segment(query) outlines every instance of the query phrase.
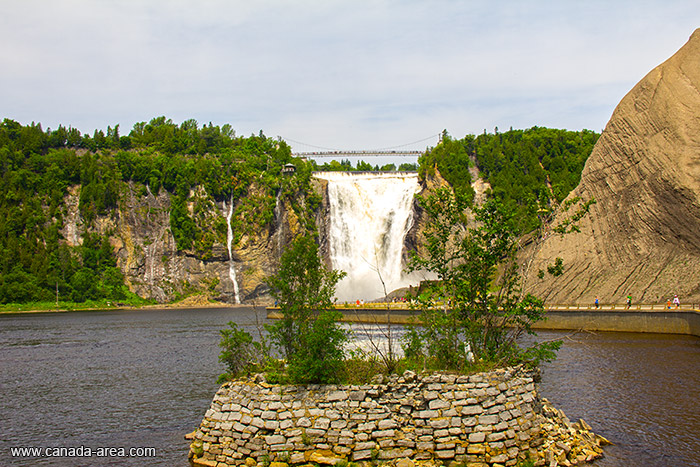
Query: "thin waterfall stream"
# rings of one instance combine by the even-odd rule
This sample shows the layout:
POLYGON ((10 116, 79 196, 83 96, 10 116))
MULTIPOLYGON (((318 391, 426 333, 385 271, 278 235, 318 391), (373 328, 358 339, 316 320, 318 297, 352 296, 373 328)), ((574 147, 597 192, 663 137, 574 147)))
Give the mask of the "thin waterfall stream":
MULTIPOLYGON (((234 208, 233 195, 231 195, 230 202, 226 216, 227 222, 227 246, 229 258, 229 276, 234 288, 234 298, 236 305, 241 303, 240 299, 239 288, 237 281, 235 267, 235 263, 233 259, 232 251, 233 231, 231 222, 234 208)), ((224 200, 223 205, 224 211, 227 211, 227 206, 224 200)))

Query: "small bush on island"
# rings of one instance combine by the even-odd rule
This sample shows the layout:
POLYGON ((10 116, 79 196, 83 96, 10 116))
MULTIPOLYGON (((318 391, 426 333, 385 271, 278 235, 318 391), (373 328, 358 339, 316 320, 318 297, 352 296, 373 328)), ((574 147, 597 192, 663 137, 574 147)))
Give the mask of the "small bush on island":
POLYGON ((220 378, 221 382, 227 379, 238 377, 253 370, 260 368, 265 363, 267 352, 264 351, 264 343, 254 341, 251 335, 247 332, 239 328, 237 324, 233 322, 228 322, 229 329, 220 330, 221 338, 219 345, 222 349, 219 360, 226 365, 227 373, 220 378))

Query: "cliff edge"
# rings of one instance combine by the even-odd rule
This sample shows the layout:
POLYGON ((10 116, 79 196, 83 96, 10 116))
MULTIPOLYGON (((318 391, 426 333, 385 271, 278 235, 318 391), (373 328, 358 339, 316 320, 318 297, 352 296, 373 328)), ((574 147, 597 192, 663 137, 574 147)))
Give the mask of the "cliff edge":
POLYGON ((684 302, 700 301, 700 28, 678 52, 643 78, 619 103, 584 168, 580 184, 569 196, 596 200, 589 214, 580 224, 580 232, 563 236, 551 235, 534 254, 526 285, 528 290, 553 303, 592 303, 597 295, 603 303, 622 303, 627 295, 631 295, 634 303, 663 303, 677 293, 684 302), (538 271, 553 263, 558 256, 563 259, 564 273, 557 277, 538 278, 538 271))

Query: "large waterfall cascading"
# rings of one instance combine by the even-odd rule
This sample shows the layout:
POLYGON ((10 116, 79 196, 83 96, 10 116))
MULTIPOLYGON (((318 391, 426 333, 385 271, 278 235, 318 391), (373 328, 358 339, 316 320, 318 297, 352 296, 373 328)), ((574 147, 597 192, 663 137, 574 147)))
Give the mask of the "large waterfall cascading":
POLYGON ((333 268, 345 271, 347 275, 338 285, 335 296, 342 301, 353 301, 357 299, 374 299, 385 295, 382 279, 388 293, 395 289, 409 285, 409 280, 403 273, 402 254, 405 237, 413 223, 413 197, 419 190, 417 173, 401 172, 373 173, 324 172, 314 174, 318 178, 328 180, 328 195, 330 210, 329 245, 333 268))
POLYGON ((240 300, 239 287, 237 281, 234 260, 233 261, 232 251, 233 231, 231 223, 234 208, 233 197, 231 195, 230 203, 227 211, 226 201, 223 202, 223 208, 225 212, 228 211, 226 215, 227 223, 227 244, 229 259, 229 277, 232 282, 234 289, 234 295, 235 303, 239 304, 240 300))

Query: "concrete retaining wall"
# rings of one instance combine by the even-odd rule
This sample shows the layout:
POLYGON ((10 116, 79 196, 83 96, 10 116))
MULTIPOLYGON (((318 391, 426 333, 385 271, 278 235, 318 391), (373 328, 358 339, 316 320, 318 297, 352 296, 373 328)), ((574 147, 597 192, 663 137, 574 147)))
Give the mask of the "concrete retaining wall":
MULTIPOLYGON (((590 307, 567 306, 547 307, 547 320, 534 324, 533 329, 604 331, 623 332, 639 332, 694 335, 700 337, 700 311, 695 310, 696 305, 691 305, 679 310, 665 310, 662 305, 640 305, 628 310, 623 306, 614 307, 606 306, 597 310, 590 307)), ((418 318, 421 312, 395 307, 390 312, 387 320, 387 313, 374 309, 350 309, 338 308, 344 315, 343 321, 382 324, 389 322, 397 324, 406 324, 418 318)), ((282 315, 275 309, 271 307, 268 311, 268 319, 279 319, 282 315)))
POLYGON ((537 329, 574 330, 631 332, 675 334, 680 334, 700 336, 700 313, 696 311, 675 311, 608 310, 604 311, 547 311, 547 320, 536 323, 533 327, 537 329))

